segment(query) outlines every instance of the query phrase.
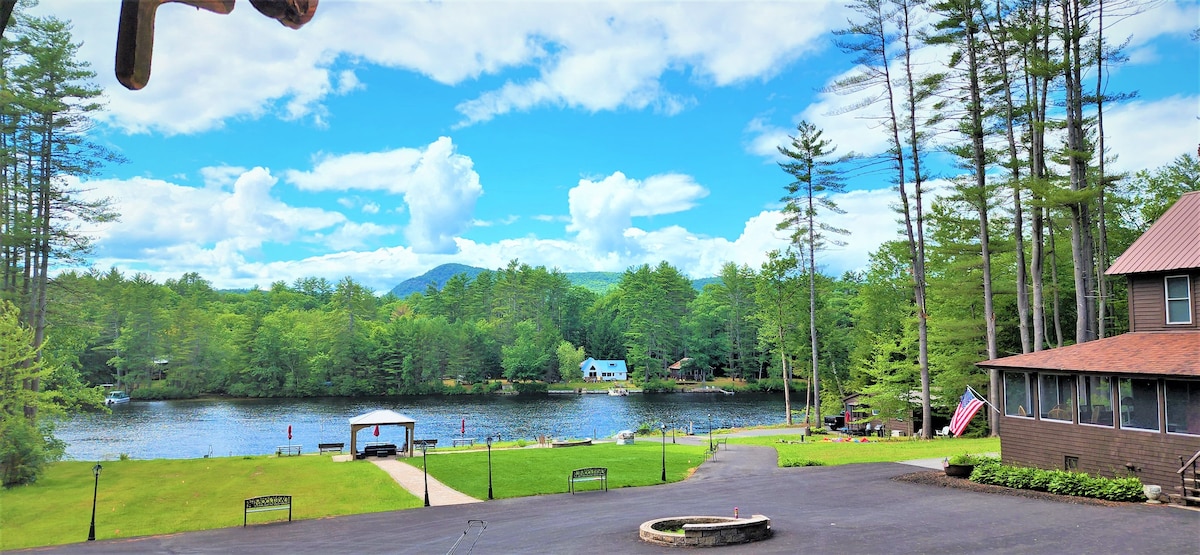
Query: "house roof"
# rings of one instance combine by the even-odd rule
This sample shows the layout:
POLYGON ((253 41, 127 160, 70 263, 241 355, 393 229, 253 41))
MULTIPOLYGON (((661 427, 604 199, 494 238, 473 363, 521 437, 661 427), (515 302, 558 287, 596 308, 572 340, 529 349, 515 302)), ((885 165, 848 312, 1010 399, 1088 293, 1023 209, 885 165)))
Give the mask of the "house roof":
POLYGON ((1063 347, 980 362, 976 365, 986 368, 1047 370, 1200 377, 1200 331, 1174 331, 1170 332, 1132 332, 1112 337, 1063 347))
POLYGON ((681 370, 684 364, 692 361, 693 359, 689 357, 685 357, 674 363, 667 368, 670 370, 681 370))
POLYGON ((1177 201, 1108 268, 1105 274, 1116 275, 1200 268, 1200 191, 1184 193, 1177 201))
POLYGON ((390 410, 377 410, 352 418, 349 421, 352 426, 367 426, 378 425, 401 424, 408 424, 415 423, 415 420, 409 417, 390 410))

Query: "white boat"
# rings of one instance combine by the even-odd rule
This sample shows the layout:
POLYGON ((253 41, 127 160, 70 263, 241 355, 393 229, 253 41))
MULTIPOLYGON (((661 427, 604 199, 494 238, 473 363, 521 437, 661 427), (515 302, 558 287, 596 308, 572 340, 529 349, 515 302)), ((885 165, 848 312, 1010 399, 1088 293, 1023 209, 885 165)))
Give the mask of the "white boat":
POLYGON ((613 396, 628 396, 628 389, 621 387, 613 387, 608 390, 608 395, 613 396))
POLYGON ((127 403, 131 400, 127 393, 121 390, 116 390, 108 392, 104 402, 108 406, 127 403))

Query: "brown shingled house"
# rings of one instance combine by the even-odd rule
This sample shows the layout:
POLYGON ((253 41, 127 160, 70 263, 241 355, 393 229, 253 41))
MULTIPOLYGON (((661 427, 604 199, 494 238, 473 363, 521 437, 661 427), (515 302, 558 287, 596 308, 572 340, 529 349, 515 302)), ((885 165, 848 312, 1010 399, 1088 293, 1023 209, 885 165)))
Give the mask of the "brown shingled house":
POLYGON ((1001 370, 1004 411, 1000 424, 1002 460, 1007 464, 1072 469, 1105 476, 1122 476, 1132 472, 1146 484, 1161 485, 1166 492, 1180 488, 1180 464, 1200 452, 1200 191, 1185 194, 1108 268, 1108 275, 1125 275, 1128 281, 1130 332, 1110 338, 977 363, 981 367, 1001 370))

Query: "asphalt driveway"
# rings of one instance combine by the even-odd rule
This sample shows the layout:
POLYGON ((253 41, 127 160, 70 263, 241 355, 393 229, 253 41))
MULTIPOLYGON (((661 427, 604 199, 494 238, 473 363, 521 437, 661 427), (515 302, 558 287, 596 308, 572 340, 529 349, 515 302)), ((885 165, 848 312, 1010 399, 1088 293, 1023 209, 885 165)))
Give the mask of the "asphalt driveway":
MULTIPOLYGON (((893 476, 921 470, 905 464, 885 463, 831 467, 777 468, 774 449, 731 444, 684 482, 658 486, 542 496, 341 517, 120 540, 101 541, 32 550, 41 553, 284 553, 288 554, 373 553, 446 553, 463 534, 469 519, 483 519, 489 524, 472 552, 482 554, 543 553, 669 553, 677 550, 640 542, 636 531, 641 522, 660 517, 687 515, 730 515, 737 506, 741 515, 762 514, 772 519, 774 538, 760 543, 717 548, 718 553, 792 554, 1023 553, 1200 553, 1200 512, 1162 506, 1132 504, 1116 507, 1082 505, 966 491, 890 480, 893 476)), ((476 534, 474 529, 456 551, 465 554, 476 534)))

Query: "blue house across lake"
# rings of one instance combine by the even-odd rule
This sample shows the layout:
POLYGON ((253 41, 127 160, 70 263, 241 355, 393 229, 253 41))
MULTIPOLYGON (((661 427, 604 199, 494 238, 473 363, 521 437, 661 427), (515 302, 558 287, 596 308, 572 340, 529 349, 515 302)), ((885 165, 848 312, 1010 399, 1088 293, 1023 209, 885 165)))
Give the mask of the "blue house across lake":
POLYGON ((584 380, 589 382, 602 381, 623 381, 627 380, 627 369, 625 360, 596 360, 592 358, 587 358, 581 365, 581 369, 584 380))

